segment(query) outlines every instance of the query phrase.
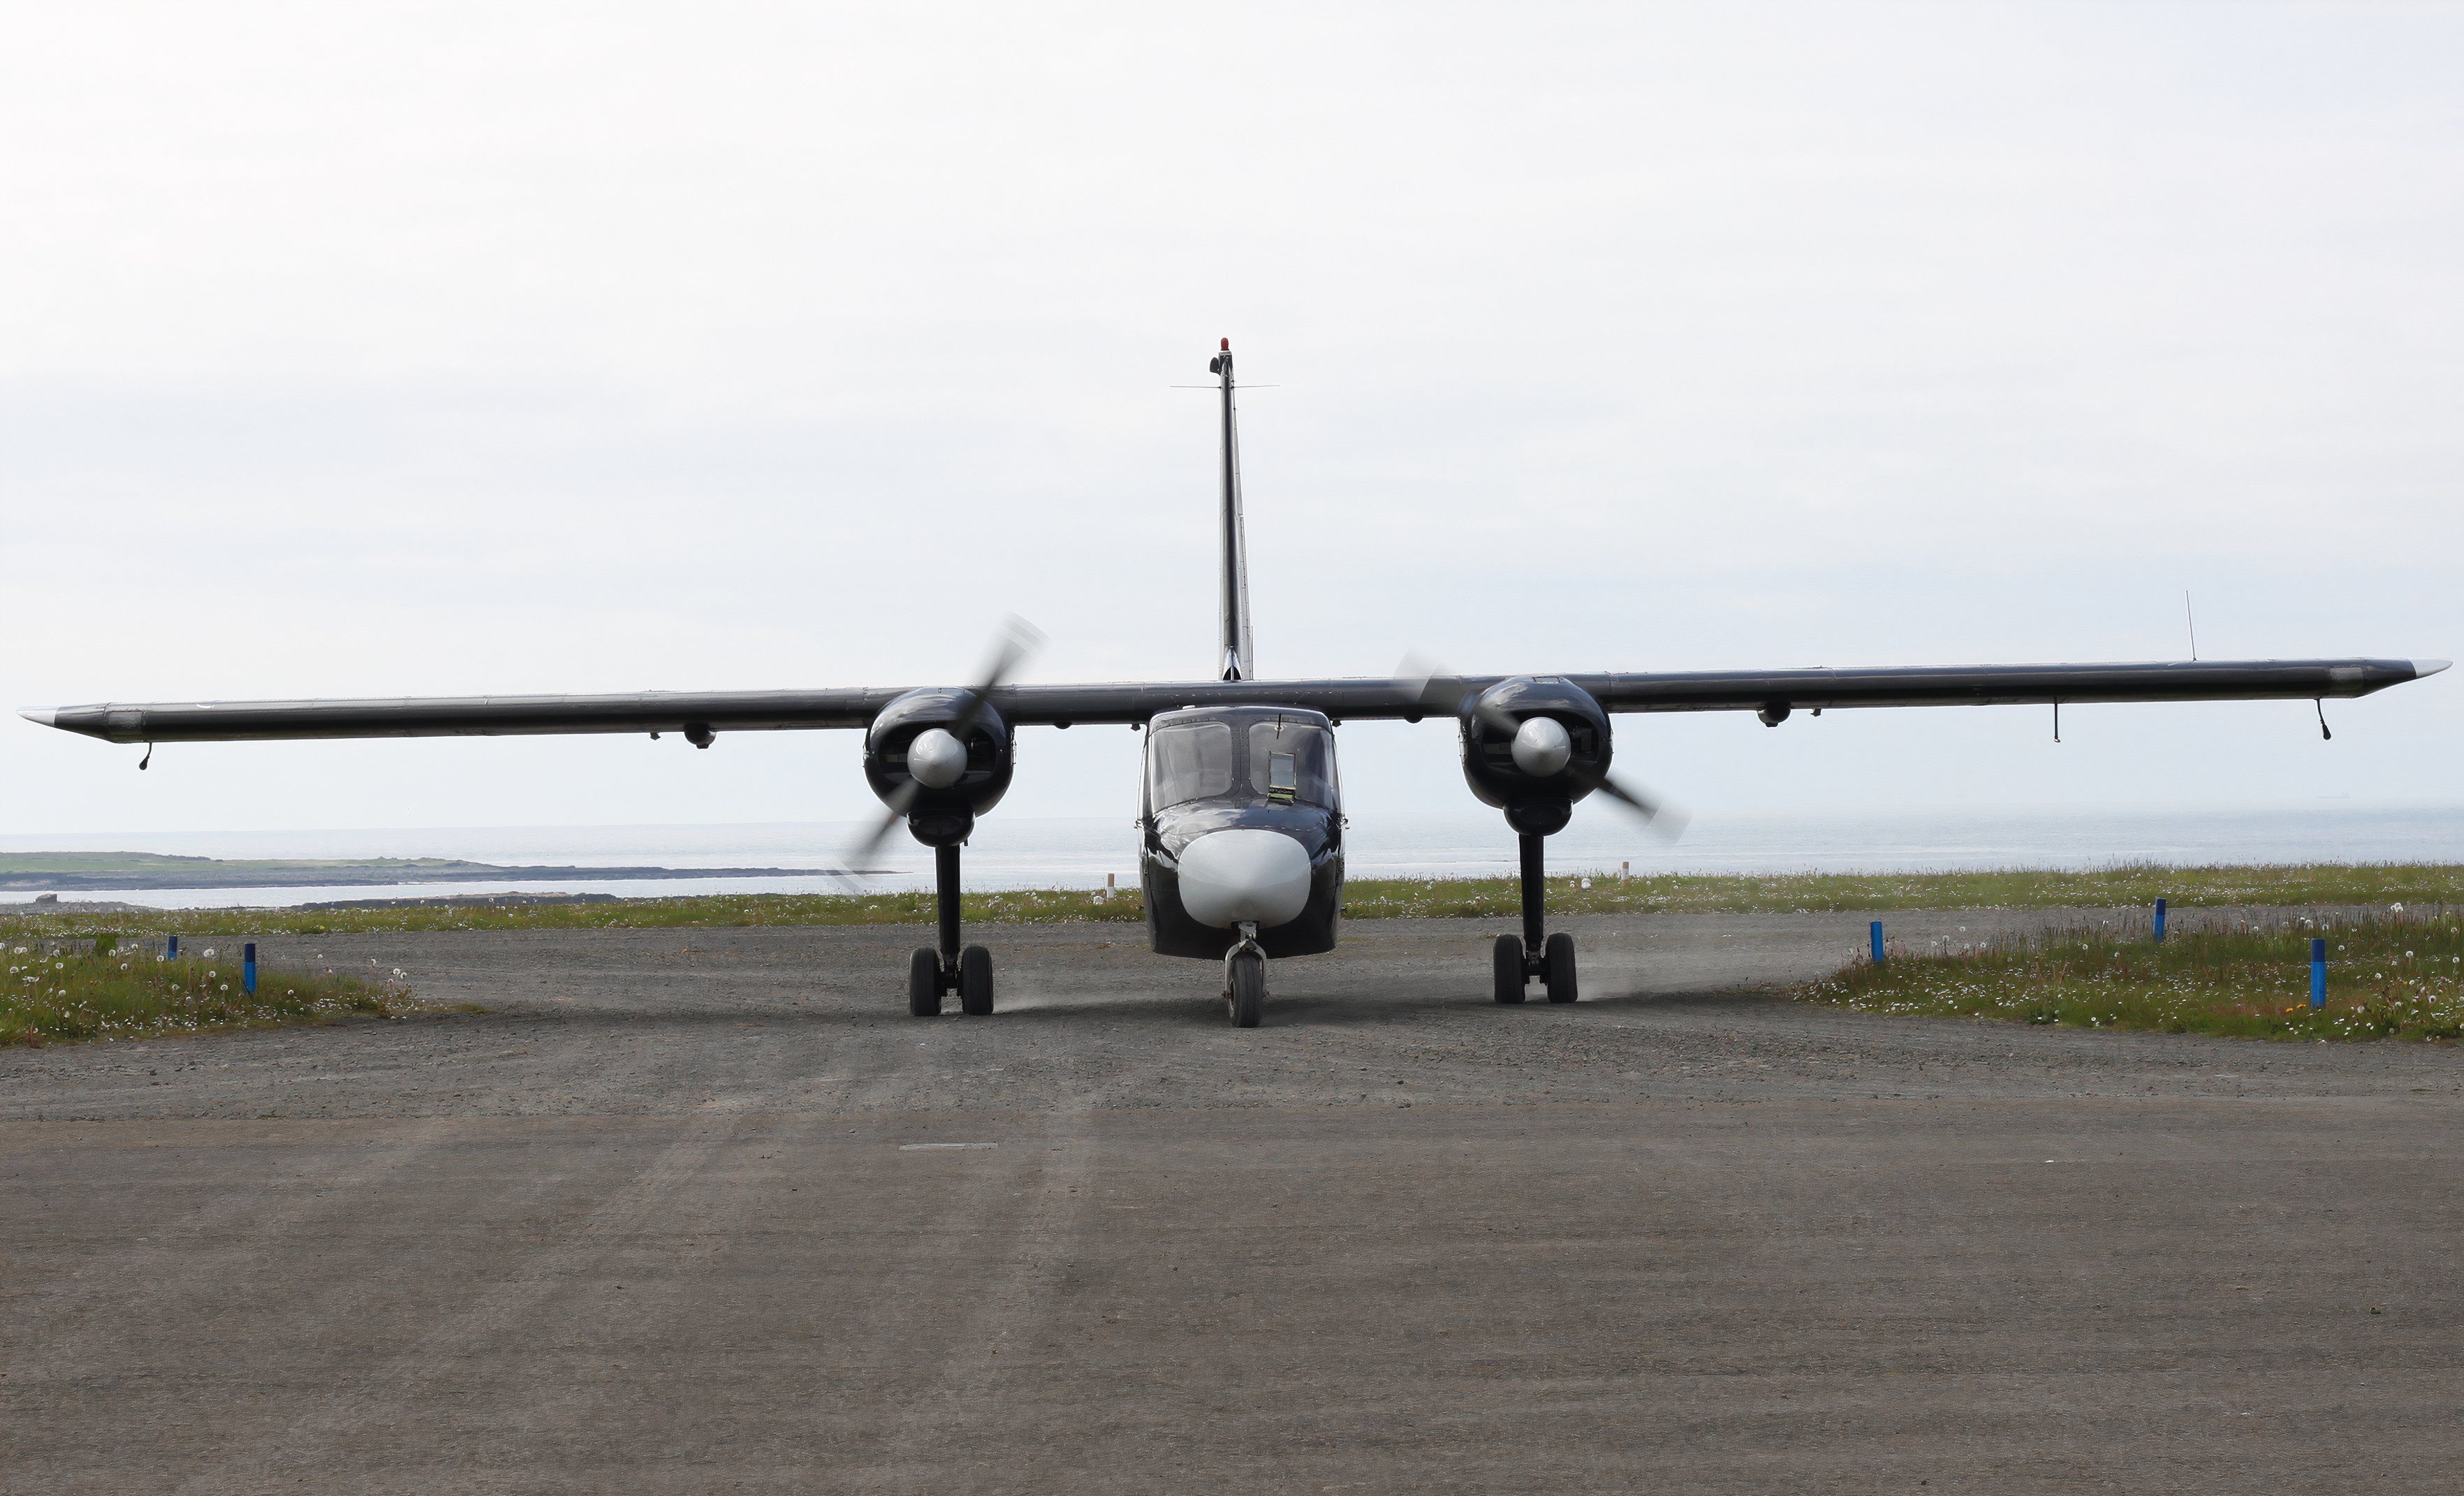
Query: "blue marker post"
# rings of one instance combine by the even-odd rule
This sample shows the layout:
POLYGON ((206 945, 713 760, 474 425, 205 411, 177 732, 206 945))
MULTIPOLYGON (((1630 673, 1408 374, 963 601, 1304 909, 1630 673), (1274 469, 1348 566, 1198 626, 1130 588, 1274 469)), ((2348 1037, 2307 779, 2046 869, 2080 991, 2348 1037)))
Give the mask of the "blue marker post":
POLYGON ((245 994, 253 996, 256 989, 257 966, 255 942, 246 942, 243 947, 243 989, 245 994))
POLYGON ((1883 926, 1881 921, 1876 920, 1870 924, 1871 957, 1874 963, 1881 964, 1885 960, 1884 948, 1883 926))
POLYGON ((179 936, 175 934, 167 936, 165 959, 169 960, 176 960, 179 956, 179 936))
POLYGON ((2153 936, 2156 943, 2161 944, 2166 940, 2167 928, 2167 899, 2160 896, 2155 900, 2153 918, 2153 936))
POLYGON ((2320 1010, 2324 1007, 2326 989, 2326 942, 2321 936, 2311 939, 2311 1007, 2320 1010))

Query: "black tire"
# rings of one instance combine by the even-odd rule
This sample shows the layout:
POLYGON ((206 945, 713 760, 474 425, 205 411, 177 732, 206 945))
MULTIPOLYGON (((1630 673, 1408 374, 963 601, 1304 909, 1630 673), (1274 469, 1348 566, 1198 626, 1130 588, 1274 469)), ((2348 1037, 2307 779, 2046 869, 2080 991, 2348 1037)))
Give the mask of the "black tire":
POLYGON ((1560 933, 1549 935, 1544 946, 1544 982, 1549 1001, 1552 1003, 1572 1003, 1577 1001, 1577 987, 1575 947, 1571 935, 1560 933))
POLYGON ((923 1018, 938 1016, 941 1010, 938 957, 933 949, 917 948, 912 953, 908 993, 911 1016, 923 1018))
POLYGON ((972 1016, 989 1016, 995 1009, 992 959, 987 949, 979 945, 969 945, 961 952, 958 967, 958 991, 963 1013, 972 1016))
POLYGON ((1252 953, 1243 953, 1234 957, 1230 962, 1232 994, 1230 1007, 1231 1021, 1236 1027, 1254 1028, 1261 1024, 1265 992, 1265 964, 1263 957, 1252 953))
POLYGON ((1505 935, 1497 937, 1493 947, 1494 1001, 1500 1004, 1519 1004, 1525 1001, 1526 982, 1523 943, 1517 935, 1505 935))

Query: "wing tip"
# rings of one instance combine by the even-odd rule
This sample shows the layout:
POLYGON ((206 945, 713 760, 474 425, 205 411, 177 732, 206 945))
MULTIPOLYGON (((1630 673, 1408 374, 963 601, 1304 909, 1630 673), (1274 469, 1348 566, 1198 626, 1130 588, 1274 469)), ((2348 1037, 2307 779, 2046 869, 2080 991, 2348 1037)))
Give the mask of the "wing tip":
POLYGON ((55 726, 59 709, 52 708, 26 708, 19 711, 18 715, 28 720, 43 726, 55 726))
POLYGON ((2415 659, 2410 662, 2416 679, 2435 674, 2448 670, 2453 662, 2445 659, 2415 659))

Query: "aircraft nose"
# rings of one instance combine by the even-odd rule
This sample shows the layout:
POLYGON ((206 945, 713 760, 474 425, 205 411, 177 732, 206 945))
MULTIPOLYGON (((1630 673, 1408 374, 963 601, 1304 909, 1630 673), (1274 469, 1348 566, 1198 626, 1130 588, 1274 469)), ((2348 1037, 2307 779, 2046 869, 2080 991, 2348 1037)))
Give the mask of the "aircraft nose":
POLYGON ((1268 928, 1296 918, 1307 906, 1311 883, 1309 857, 1300 841, 1277 831, 1256 828, 1228 828, 1206 833, 1190 842, 1178 858, 1178 891, 1185 911, 1199 923, 1224 929, 1245 920, 1268 928))

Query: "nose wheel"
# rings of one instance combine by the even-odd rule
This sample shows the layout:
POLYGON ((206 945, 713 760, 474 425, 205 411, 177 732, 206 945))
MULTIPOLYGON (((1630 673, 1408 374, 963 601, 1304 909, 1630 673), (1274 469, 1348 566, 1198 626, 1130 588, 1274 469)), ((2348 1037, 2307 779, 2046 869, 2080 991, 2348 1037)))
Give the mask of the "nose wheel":
POLYGON ((1494 941, 1492 957, 1495 1002, 1507 1005, 1524 1003, 1530 980, 1541 980, 1549 1002, 1571 1003, 1578 1000, 1575 943, 1568 933, 1543 935, 1545 884, 1543 850, 1545 838, 1525 832, 1520 838, 1523 935, 1502 935, 1494 941))
POLYGON ((1255 923, 1243 922, 1237 927, 1241 939, 1226 956, 1225 997, 1229 1004, 1231 1021, 1236 1027, 1254 1028, 1262 1023, 1265 991, 1265 957, 1257 942, 1255 923))
POLYGON ((920 947, 912 952, 908 986, 909 1010, 913 1017, 938 1017, 945 995, 957 993, 964 1015, 984 1017, 996 1011, 991 954, 981 945, 959 946, 959 850, 955 845, 935 847, 939 949, 920 947))

